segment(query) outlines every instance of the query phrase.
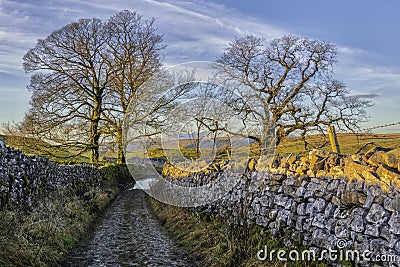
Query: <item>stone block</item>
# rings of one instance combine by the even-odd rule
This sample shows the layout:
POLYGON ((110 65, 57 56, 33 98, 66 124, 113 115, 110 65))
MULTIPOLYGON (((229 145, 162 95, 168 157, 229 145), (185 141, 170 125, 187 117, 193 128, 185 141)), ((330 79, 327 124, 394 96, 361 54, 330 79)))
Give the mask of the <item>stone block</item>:
POLYGON ((374 172, 374 170, 372 167, 365 165, 363 165, 354 161, 350 158, 346 158, 344 161, 345 166, 344 169, 344 175, 350 178, 358 178, 357 174, 361 174, 364 172, 374 172))
POLYGON ((296 230, 301 231, 303 230, 303 225, 305 220, 305 216, 299 216, 296 221, 296 222, 295 226, 296 230))
POLYGON ((306 190, 303 197, 306 199, 311 198, 313 198, 315 195, 315 191, 311 190, 306 190))
POLYGON ((321 198, 319 198, 315 200, 313 204, 313 209, 320 213, 323 212, 327 204, 325 200, 321 198))
POLYGON ((312 203, 307 203, 306 206, 306 214, 314 215, 313 214, 315 213, 314 208, 314 204, 312 203))
POLYGON ((293 186, 284 186, 283 191, 284 194, 288 196, 293 198, 297 198, 297 188, 293 186))
POLYGON ((285 209, 280 209, 277 214, 276 220, 280 222, 280 224, 281 226, 284 222, 286 225, 287 221, 288 217, 289 217, 290 211, 285 209))
POLYGON ((334 211, 336 207, 335 206, 335 205, 331 203, 327 203, 327 204, 323 212, 325 215, 325 216, 329 218, 329 217, 333 216, 334 211))
POLYGON ((341 204, 341 203, 340 199, 336 196, 332 196, 331 202, 333 202, 331 203, 337 206, 340 206, 341 204))
POLYGON ((314 175, 316 175, 318 171, 322 171, 325 170, 325 164, 327 160, 327 158, 318 156, 319 155, 313 155, 310 159, 310 165, 309 169, 313 172, 314 175))
POLYGON ((341 203, 346 206, 362 206, 365 204, 366 200, 366 194, 356 191, 344 191, 341 196, 341 203))
POLYGON ((264 195, 260 197, 259 200, 261 206, 266 207, 270 207, 272 205, 272 201, 271 197, 264 195))
POLYGON ((266 217, 264 216, 257 216, 256 219, 256 224, 263 226, 267 226, 268 225, 268 221, 266 217))
POLYGON ((383 204, 385 209, 392 212, 399 211, 400 211, 400 196, 398 195, 393 198, 387 197, 384 200, 384 204, 383 204))
POLYGON ((395 244, 394 248, 396 251, 396 252, 400 253, 400 240, 395 244))
POLYGON ((388 184, 393 180, 398 179, 400 178, 400 174, 397 170, 397 168, 395 169, 393 169, 385 165, 381 165, 376 171, 376 172, 381 180, 382 180, 388 184))
POLYGON ((364 234, 375 237, 379 237, 380 233, 379 229, 380 227, 380 225, 374 224, 367 224, 365 228, 364 234))
POLYGON ((381 227, 380 228, 380 237, 382 237, 390 243, 393 235, 392 234, 391 232, 390 234, 390 229, 387 227, 383 226, 381 227))
POLYGON ((309 231, 311 227, 311 223, 313 219, 311 218, 306 218, 304 221, 303 226, 303 230, 305 231, 309 231))
POLYGON ((388 216, 389 214, 381 205, 377 204, 374 203, 371 207, 366 217, 366 219, 369 223, 376 224, 382 224, 388 220, 388 216))
POLYGON ((297 205, 297 214, 301 216, 307 215, 306 214, 306 205, 307 207, 306 203, 302 202, 304 203, 299 203, 301 204, 297 205))
POLYGON ((366 160, 366 161, 369 165, 378 167, 380 165, 385 163, 385 159, 383 157, 384 152, 382 151, 378 151, 374 153, 366 160))
POLYGON ((388 223, 390 227, 390 232, 394 234, 399 235, 400 233, 400 212, 394 212, 390 218, 388 223))
POLYGON ((291 198, 284 195, 278 194, 280 195, 276 195, 274 199, 274 203, 279 206, 284 207, 290 208, 291 204, 292 206, 293 200, 291 198))
POLYGON ((326 228, 327 224, 327 219, 324 214, 320 213, 319 213, 317 214, 316 214, 311 224, 311 225, 322 229, 325 228, 326 228))
POLYGON ((383 255, 387 250, 389 246, 388 242, 382 239, 376 238, 377 239, 372 239, 370 242, 370 251, 373 251, 377 254, 383 255))
POLYGON ((337 219, 347 219, 350 215, 352 211, 351 209, 344 209, 336 208, 334 211, 333 217, 337 219))
POLYGON ((343 238, 345 239, 349 237, 349 231, 347 223, 348 225, 348 220, 337 220, 336 225, 334 229, 335 236, 338 238, 343 238))
POLYGON ((397 148, 383 154, 382 156, 385 161, 386 165, 392 168, 398 168, 398 164, 400 163, 400 148, 397 148))

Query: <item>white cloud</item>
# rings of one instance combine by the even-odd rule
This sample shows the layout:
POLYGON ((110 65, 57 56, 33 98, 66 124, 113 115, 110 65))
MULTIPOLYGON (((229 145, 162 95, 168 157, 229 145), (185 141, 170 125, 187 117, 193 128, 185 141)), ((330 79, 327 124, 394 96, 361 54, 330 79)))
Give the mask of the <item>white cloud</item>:
POLYGON ((344 80, 352 91, 357 94, 362 93, 375 93, 380 95, 384 98, 392 98, 397 96, 400 90, 400 72, 394 68, 387 68, 376 66, 361 65, 357 67, 350 67, 346 66, 341 68, 338 72, 343 80, 344 80))
POLYGON ((12 48, 13 53, 7 53, 7 48, 1 47, 0 52, 8 54, 1 57, 9 55, 16 58, 15 66, 21 67, 21 58, 28 48, 32 47, 38 38, 43 38, 56 29, 72 21, 82 17, 97 17, 101 19, 106 19, 111 15, 123 9, 136 10, 146 18, 155 17, 160 33, 165 33, 165 40, 168 45, 165 53, 166 59, 175 62, 187 58, 213 60, 234 37, 247 34, 263 35, 270 39, 281 35, 286 31, 266 24, 258 20, 246 17, 221 5, 202 1, 157 1, 153 0, 119 1, 92 0, 86 1, 69 0, 63 1, 51 1, 19 2, 6 0, 1 2, 0 21, 0 43, 12 48))
MULTIPOLYGON (((122 0, 109 1, 101 0, 88 0, 84 1, 72 0, 57 1, 53 0, 19 1, 7 0, 0 0, 0 72, 10 75, 8 79, 3 79, 0 88, 2 95, 2 101, 8 102, 6 98, 13 99, 19 94, 29 94, 25 88, 29 76, 22 71, 22 58, 29 48, 33 47, 39 38, 44 38, 53 31, 71 22, 83 17, 89 18, 96 17, 105 20, 112 15, 123 9, 136 10, 146 18, 154 17, 160 33, 165 34, 165 41, 168 46, 165 52, 165 60, 167 64, 173 64, 197 60, 213 60, 234 37, 243 34, 256 34, 267 33, 267 37, 280 35, 281 30, 257 20, 245 17, 220 5, 201 1, 168 1, 138 0, 134 1, 122 0)), ((28 101, 24 99, 24 107, 15 108, 16 116, 22 118, 24 113, 20 110, 26 110, 28 101)), ((0 116, 0 121, 8 119, 0 116)), ((1 108, 7 108, 3 104, 1 108)))
POLYGON ((336 72, 338 77, 345 82, 353 94, 375 94, 379 95, 370 101, 374 105, 370 110, 371 121, 369 126, 373 126, 383 122, 390 123, 400 120, 399 116, 400 112, 400 67, 387 65, 384 56, 373 52, 357 48, 338 47, 339 57, 339 64, 336 72))

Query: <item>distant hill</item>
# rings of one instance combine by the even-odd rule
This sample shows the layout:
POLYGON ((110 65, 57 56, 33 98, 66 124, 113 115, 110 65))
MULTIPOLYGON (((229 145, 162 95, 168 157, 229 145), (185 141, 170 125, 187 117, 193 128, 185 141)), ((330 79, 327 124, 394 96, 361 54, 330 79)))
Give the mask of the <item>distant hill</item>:
MULTIPOLYGON (((239 147, 246 146, 254 142, 254 140, 248 139, 234 139, 230 140, 225 138, 223 139, 217 139, 215 142, 215 146, 217 149, 231 146, 234 147, 239 147)), ((209 148, 213 148, 214 144, 213 140, 209 139, 210 140, 200 142, 200 147, 205 149, 209 148)), ((192 141, 191 144, 185 146, 186 149, 196 148, 196 144, 192 141)))

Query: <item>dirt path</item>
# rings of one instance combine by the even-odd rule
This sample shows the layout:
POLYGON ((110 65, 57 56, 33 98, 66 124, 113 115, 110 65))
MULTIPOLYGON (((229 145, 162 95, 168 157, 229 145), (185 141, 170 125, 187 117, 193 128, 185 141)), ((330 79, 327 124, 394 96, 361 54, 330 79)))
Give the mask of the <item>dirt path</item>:
POLYGON ((188 260, 188 256, 183 250, 176 246, 172 240, 168 237, 157 220, 151 212, 149 208, 145 193, 136 189, 122 192, 114 202, 110 206, 102 219, 95 228, 93 233, 88 233, 90 237, 87 242, 73 252, 68 259, 65 266, 170 266, 194 266, 194 264, 188 260))

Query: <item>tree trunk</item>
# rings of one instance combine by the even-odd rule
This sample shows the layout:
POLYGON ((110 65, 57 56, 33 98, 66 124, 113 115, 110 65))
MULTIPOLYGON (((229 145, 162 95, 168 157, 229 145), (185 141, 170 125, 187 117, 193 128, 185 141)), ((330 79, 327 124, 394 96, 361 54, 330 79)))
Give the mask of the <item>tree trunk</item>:
POLYGON ((100 135, 98 132, 98 121, 92 121, 91 126, 90 148, 90 163, 94 163, 95 164, 99 162, 99 143, 100 135))
POLYGON ((99 127, 100 118, 102 110, 102 92, 98 90, 97 89, 98 93, 95 102, 95 106, 92 114, 91 121, 91 126, 90 147, 90 162, 95 164, 99 162, 99 142, 100 138, 99 127))
POLYGON ((118 164, 122 164, 126 163, 126 159, 124 153, 123 135, 122 128, 118 128, 118 130, 116 136, 118 149, 117 156, 117 162, 118 164))
POLYGON ((274 131, 276 130, 268 124, 264 125, 263 125, 261 141, 261 156, 270 156, 269 154, 274 151, 281 140, 279 135, 275 136, 274 131))
POLYGON ((215 131, 214 134, 213 140, 212 155, 214 157, 216 156, 217 140, 217 131, 215 131))
POLYGON ((196 159, 199 159, 201 157, 200 152, 200 136, 201 124, 200 126, 199 122, 197 122, 197 133, 196 148, 196 159))

